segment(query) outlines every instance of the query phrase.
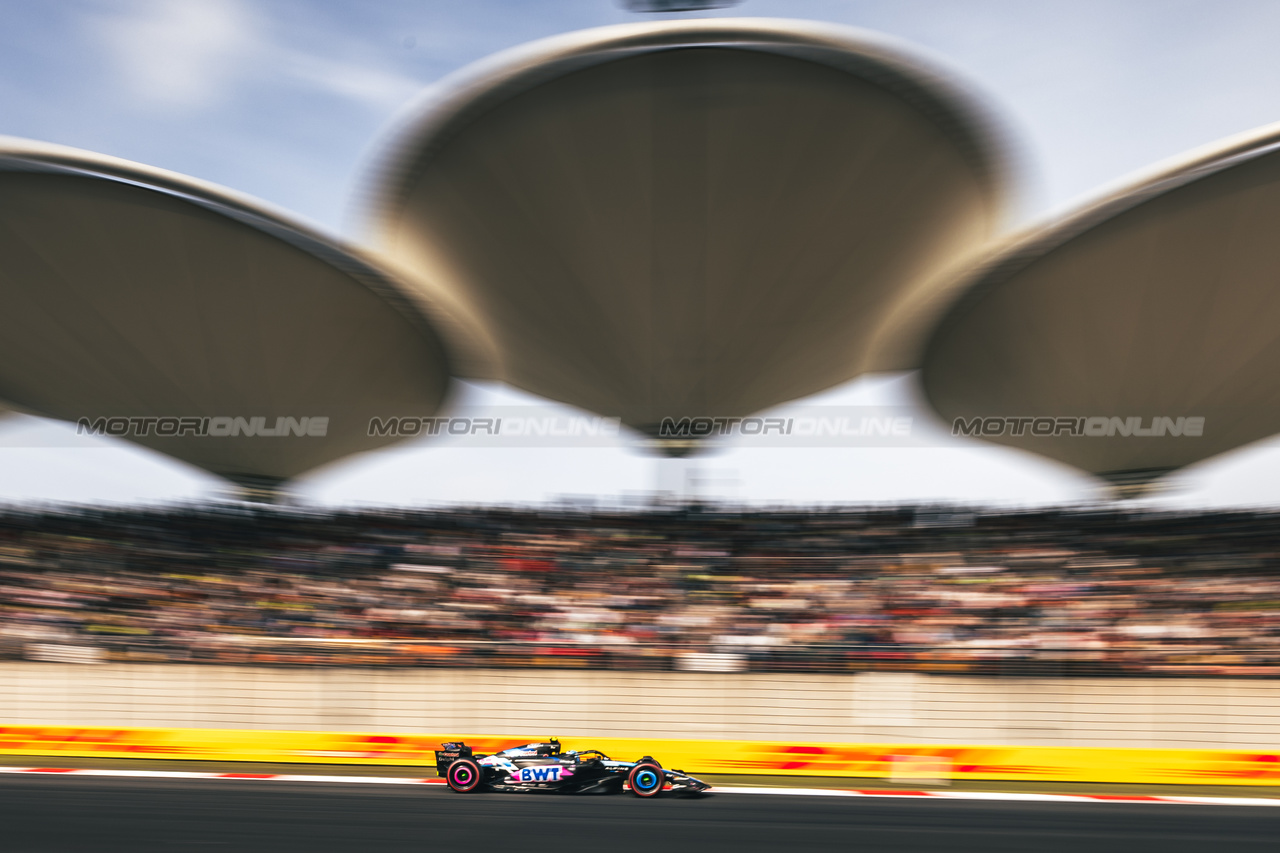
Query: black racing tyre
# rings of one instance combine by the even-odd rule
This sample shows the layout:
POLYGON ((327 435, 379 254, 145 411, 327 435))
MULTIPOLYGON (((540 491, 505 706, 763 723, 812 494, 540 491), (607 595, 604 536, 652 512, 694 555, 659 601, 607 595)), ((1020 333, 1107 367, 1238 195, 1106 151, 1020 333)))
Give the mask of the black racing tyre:
POLYGON ((628 775, 628 783, 633 794, 639 797, 647 798, 656 796, 662 792, 665 776, 664 772, 656 761, 648 760, 642 760, 631 769, 628 775))
POLYGON ((446 773, 446 781, 449 787, 455 791, 462 793, 471 793, 476 791, 480 788, 483 778, 483 771, 479 764, 471 758, 459 758, 448 766, 446 773))

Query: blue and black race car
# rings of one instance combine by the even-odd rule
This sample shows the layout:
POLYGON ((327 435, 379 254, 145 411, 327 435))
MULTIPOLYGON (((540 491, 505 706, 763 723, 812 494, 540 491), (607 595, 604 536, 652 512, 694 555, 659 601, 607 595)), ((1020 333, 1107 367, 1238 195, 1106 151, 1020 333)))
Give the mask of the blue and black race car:
POLYGON ((664 769, 653 757, 646 756, 634 762, 613 760, 597 750, 562 751, 560 742, 554 739, 544 743, 532 743, 503 750, 493 755, 479 755, 463 742, 441 744, 443 749, 435 751, 438 772, 453 790, 463 793, 483 791, 554 791, 568 793, 616 793, 628 788, 638 797, 654 797, 665 791, 680 795, 696 795, 708 789, 709 785, 679 770, 664 769))

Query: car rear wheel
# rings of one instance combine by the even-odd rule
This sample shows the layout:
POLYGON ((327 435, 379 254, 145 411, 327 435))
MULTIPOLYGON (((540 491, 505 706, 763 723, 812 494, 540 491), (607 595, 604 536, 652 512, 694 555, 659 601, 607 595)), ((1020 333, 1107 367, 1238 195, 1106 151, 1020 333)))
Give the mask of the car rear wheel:
POLYGON ((654 797, 662 791, 664 780, 664 773, 661 767, 657 762, 650 760, 642 760, 631 769, 628 775, 628 783, 633 794, 640 797, 654 797))
POLYGON ((476 791, 480 786, 483 776, 481 768, 475 760, 467 758, 461 758, 450 764, 446 772, 446 781, 450 788, 461 793, 470 793, 476 791))

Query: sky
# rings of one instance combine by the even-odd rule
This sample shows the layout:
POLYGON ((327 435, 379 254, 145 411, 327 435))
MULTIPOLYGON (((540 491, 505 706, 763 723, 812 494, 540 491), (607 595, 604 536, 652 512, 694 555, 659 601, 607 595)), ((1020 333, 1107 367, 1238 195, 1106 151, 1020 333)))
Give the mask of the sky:
MULTIPOLYGON (((0 134, 69 145, 182 172, 258 197, 347 240, 361 240, 361 189, 398 116, 428 87, 469 63, 530 40, 600 25, 703 15, 801 18, 860 27, 894 39, 958 79, 979 97, 1003 125, 1013 168, 1023 189, 1012 209, 1010 228, 1047 220, 1168 157, 1280 119, 1280 5, 1273 2, 1146 0, 748 0, 714 13, 634 14, 614 0, 364 0, 349 2, 217 0, 0 0, 0 134)), ((1090 503, 1105 496, 1095 481, 1064 466, 1017 451, 941 436, 911 446, 771 448, 731 445, 692 461, 657 460, 627 437, 593 447, 480 447, 440 441, 411 443, 337 463, 298 481, 295 500, 324 505, 526 504, 562 501, 631 504, 656 492, 761 505, 952 503, 1006 506, 1090 503)), ((19 415, 0 421, 0 503, 152 503, 200 501, 224 494, 221 481, 160 455, 114 441, 68 441, 66 426, 19 415)), ((1280 506, 1280 440, 1271 440, 1187 469, 1147 503, 1170 507, 1280 506)), ((921 423, 929 419, 909 375, 867 377, 804 402, 808 406, 916 406, 921 423)), ((560 412, 550 403, 499 385, 465 385, 460 406, 512 405, 560 412)))

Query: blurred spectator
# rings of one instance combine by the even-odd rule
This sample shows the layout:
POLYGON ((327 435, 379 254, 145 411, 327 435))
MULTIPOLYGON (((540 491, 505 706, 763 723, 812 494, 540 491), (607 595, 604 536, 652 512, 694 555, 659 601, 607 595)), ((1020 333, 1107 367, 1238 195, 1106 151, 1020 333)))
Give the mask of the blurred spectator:
POLYGON ((810 670, 903 669, 950 672, 1063 673, 1273 674, 1280 661, 1280 543, 1276 515, 1263 513, 1155 514, 1123 511, 984 513, 907 509, 882 511, 581 513, 495 510, 335 513, 255 506, 221 506, 171 511, 11 511, 0 515, 0 653, 46 660, 121 660, 299 665, 595 666, 653 668, 810 670))

